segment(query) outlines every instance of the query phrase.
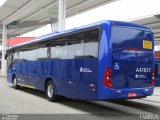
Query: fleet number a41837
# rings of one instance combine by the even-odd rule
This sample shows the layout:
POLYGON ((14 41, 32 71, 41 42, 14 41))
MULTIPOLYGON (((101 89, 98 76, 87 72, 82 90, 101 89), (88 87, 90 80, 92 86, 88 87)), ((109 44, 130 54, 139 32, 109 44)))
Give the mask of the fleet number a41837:
POLYGON ((136 72, 151 72, 151 68, 136 68, 136 72))

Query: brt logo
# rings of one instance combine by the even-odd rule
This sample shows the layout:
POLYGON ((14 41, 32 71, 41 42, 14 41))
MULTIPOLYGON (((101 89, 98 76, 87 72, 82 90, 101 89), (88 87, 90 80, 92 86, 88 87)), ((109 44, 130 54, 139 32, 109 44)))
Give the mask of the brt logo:
POLYGON ((86 68, 80 67, 80 72, 91 72, 93 71, 89 68, 86 68))

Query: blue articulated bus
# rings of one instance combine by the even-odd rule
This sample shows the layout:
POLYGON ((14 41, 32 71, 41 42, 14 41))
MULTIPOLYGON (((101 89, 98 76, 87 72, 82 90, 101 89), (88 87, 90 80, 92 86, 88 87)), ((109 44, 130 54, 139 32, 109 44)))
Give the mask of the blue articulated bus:
POLYGON ((6 55, 9 63, 7 79, 9 83, 12 83, 14 88, 18 88, 22 86, 44 91, 49 101, 55 101, 59 95, 74 99, 91 100, 125 99, 132 98, 140 98, 152 95, 154 88, 154 42, 153 33, 150 28, 132 23, 117 21, 113 21, 109 20, 95 23, 90 25, 57 33, 52 33, 35 39, 31 42, 24 43, 13 47, 9 49, 6 55))

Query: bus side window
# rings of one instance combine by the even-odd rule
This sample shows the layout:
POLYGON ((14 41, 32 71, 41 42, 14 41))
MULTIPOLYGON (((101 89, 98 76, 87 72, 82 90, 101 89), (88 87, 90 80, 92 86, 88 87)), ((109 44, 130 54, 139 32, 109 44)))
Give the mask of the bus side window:
POLYGON ((60 49, 59 51, 60 46, 52 46, 51 49, 51 58, 55 59, 59 59, 59 53, 60 49))
POLYGON ((37 49, 33 49, 33 50, 28 51, 28 56, 30 56, 26 58, 30 58, 27 60, 35 61, 33 60, 37 60, 37 49))
POLYGON ((37 53, 37 59, 44 59, 48 58, 48 50, 47 46, 41 43, 42 44, 38 46, 37 53))
POLYGON ((18 51, 12 51, 9 56, 8 63, 8 65, 11 65, 15 63, 16 61, 17 59, 18 61, 18 51))
POLYGON ((16 60, 20 59, 19 58, 19 52, 17 50, 14 54, 13 59, 13 61, 16 60))
POLYGON ((59 58, 62 59, 66 59, 67 55, 67 47, 66 42, 63 42, 63 43, 59 50, 59 58))
POLYGON ((19 54, 19 59, 22 60, 27 60, 28 52, 26 51, 20 51, 19 54))
POLYGON ((67 43, 68 52, 67 50, 68 53, 67 54, 67 59, 72 59, 80 57, 84 56, 83 55, 84 44, 83 37, 82 33, 80 34, 76 34, 71 36, 71 39, 70 37, 67 43))
POLYGON ((97 29, 95 30, 93 30, 86 32, 85 36, 84 47, 84 56, 87 56, 90 57, 88 56, 93 57, 98 57, 98 52, 99 40, 98 42, 99 36, 99 30, 97 29))
POLYGON ((51 58, 54 59, 66 59, 67 55, 67 46, 65 41, 60 41, 62 42, 56 42, 56 44, 52 43, 51 48, 51 58))
POLYGON ((37 45, 29 45, 31 46, 26 46, 22 48, 17 52, 16 52, 14 56, 15 56, 14 59, 17 59, 21 61, 21 60, 24 61, 25 60, 26 61, 27 60, 32 61, 37 59, 37 45))

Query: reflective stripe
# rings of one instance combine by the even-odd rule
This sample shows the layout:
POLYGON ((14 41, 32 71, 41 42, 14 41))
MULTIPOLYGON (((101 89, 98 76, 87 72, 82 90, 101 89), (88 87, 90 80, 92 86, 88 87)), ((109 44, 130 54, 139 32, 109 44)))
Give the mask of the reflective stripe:
POLYGON ((29 88, 35 89, 35 87, 33 86, 31 86, 23 84, 18 83, 18 85, 29 88))

